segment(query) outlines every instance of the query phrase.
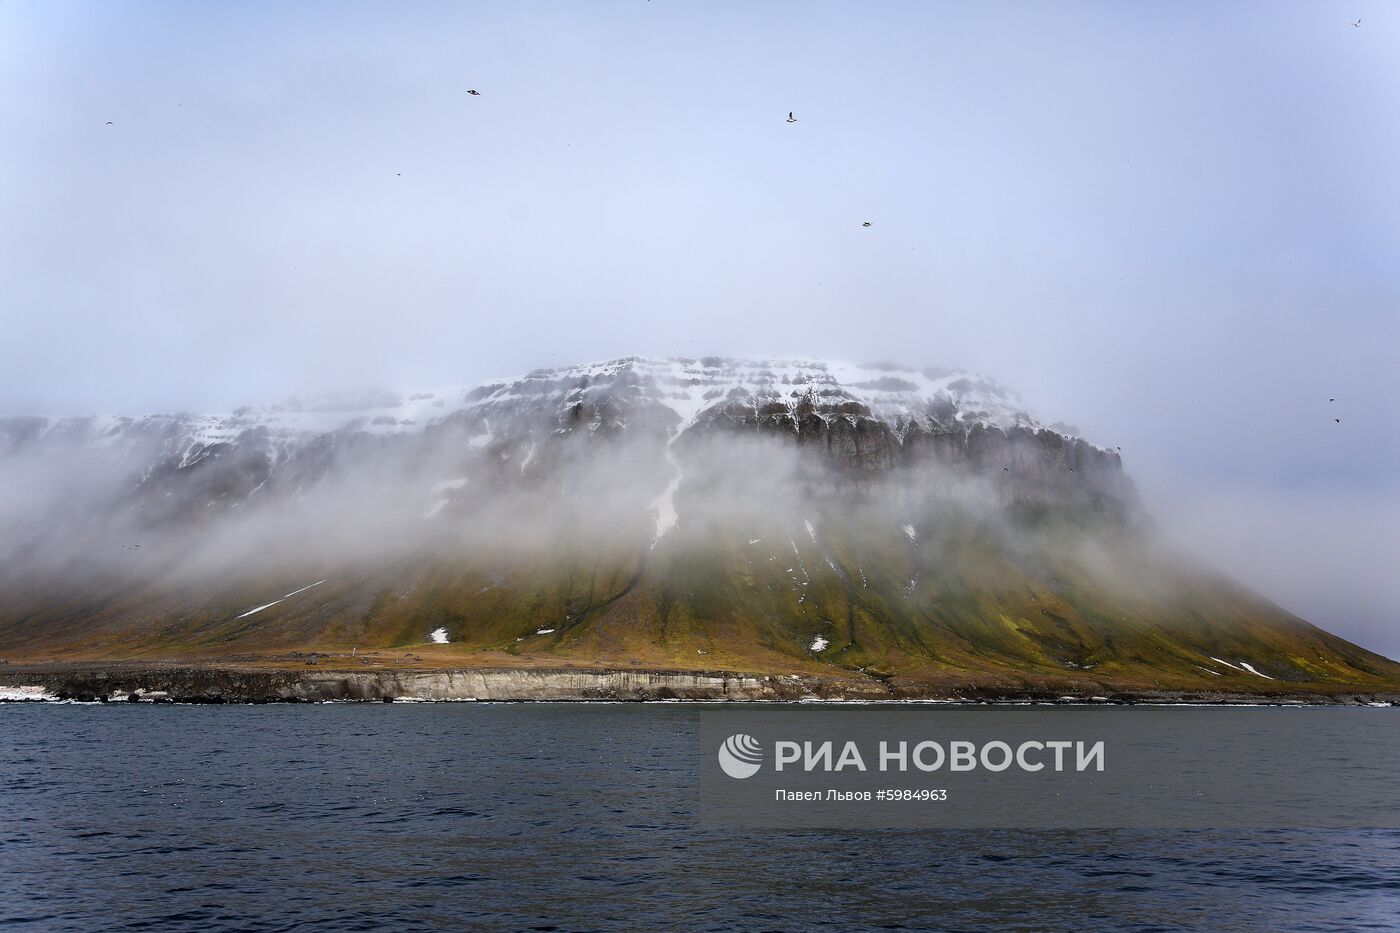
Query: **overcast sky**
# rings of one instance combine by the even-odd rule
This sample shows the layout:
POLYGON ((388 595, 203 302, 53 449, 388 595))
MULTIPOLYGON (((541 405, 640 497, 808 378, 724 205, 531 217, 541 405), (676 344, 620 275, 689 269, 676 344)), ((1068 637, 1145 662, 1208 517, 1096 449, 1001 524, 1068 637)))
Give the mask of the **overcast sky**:
POLYGON ((1092 441, 1119 446, 1152 511, 1173 535, 1286 607, 1394 657, 1400 654, 1400 5, 1366 2, 1198 4, 613 2, 468 4, 0 2, 0 412, 219 410, 307 391, 471 383, 536 367, 627 355, 782 353, 976 368, 1018 390, 1034 413, 1078 425, 1092 441))

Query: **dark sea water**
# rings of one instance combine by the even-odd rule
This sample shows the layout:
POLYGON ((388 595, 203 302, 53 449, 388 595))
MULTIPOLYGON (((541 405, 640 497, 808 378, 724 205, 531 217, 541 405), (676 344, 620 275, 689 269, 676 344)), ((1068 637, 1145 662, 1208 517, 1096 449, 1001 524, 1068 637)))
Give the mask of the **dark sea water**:
POLYGON ((1400 930, 1400 831, 981 831, 743 832, 700 829, 697 819, 696 735, 704 709, 683 706, 435 704, 431 705, 199 706, 0 704, 0 927, 40 930, 667 930, 1316 930, 1400 930))

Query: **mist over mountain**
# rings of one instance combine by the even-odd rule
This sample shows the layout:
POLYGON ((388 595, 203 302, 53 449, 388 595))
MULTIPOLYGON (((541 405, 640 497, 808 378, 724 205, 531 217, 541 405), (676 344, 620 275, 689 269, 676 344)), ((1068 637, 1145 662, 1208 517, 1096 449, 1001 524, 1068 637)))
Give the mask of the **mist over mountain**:
POLYGON ((798 359, 650 359, 633 357, 447 389, 302 400, 222 414, 0 419, 0 561, 7 598, 0 607, 0 653, 23 658, 278 658, 290 652, 385 652, 406 664, 552 664, 807 673, 874 679, 915 693, 980 685, 1260 690, 1385 684, 1400 675, 1396 665, 1315 628, 1159 543, 1116 451, 1034 418, 996 381, 950 370, 798 359))

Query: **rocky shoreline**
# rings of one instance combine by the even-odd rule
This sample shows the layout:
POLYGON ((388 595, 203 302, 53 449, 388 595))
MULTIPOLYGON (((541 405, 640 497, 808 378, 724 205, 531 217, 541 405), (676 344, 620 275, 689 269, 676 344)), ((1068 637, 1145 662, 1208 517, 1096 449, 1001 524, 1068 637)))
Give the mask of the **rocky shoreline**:
POLYGON ((11 667, 0 672, 0 700, 48 700, 213 703, 452 701, 530 702, 591 701, 881 702, 928 701, 980 703, 1071 702, 1121 703, 1400 705, 1400 693, 1281 690, 1265 693, 1099 689, 1092 691, 966 684, 954 688, 862 678, 756 674, 716 671, 483 668, 479 669, 315 671, 215 666, 59 666, 11 667))

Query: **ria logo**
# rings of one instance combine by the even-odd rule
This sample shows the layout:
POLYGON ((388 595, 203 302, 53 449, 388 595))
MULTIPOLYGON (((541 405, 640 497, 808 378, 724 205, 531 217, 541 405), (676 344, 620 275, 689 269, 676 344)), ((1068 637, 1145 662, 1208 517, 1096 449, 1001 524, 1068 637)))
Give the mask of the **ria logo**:
POLYGON ((760 769, 762 761, 762 747, 758 740, 747 734, 740 733, 732 735, 721 744, 718 753, 718 760, 721 768, 730 778, 743 779, 751 777, 760 769))

